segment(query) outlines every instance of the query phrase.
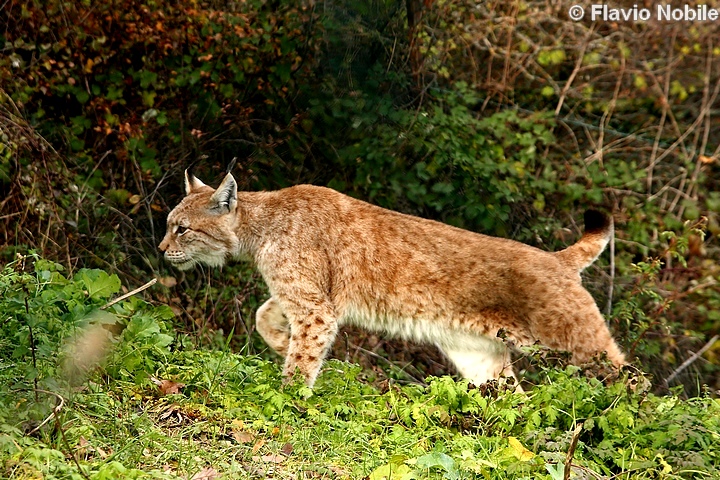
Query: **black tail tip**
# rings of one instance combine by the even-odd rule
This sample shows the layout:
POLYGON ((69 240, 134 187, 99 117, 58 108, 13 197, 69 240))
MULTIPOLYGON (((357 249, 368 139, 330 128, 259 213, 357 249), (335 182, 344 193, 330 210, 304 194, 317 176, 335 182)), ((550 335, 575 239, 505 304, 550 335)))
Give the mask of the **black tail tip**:
POLYGON ((584 217, 585 233, 600 233, 605 231, 612 226, 612 220, 610 216, 597 210, 590 209, 584 212, 584 217))

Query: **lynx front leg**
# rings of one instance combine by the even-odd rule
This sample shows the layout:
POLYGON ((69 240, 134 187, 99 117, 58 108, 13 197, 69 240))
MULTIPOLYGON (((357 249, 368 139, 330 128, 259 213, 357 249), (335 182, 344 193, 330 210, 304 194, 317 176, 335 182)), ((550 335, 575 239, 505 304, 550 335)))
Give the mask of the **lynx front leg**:
POLYGON ((335 339, 338 329, 338 323, 334 308, 328 301, 317 301, 310 305, 285 302, 282 308, 289 321, 290 329, 290 337, 283 372, 286 381, 291 380, 298 370, 303 377, 306 384, 312 388, 323 362, 335 339))
POLYGON ((288 347, 290 339, 290 327, 289 322, 282 310, 278 301, 273 296, 258 309, 256 316, 256 328, 265 341, 275 352, 284 357, 287 355, 288 347))

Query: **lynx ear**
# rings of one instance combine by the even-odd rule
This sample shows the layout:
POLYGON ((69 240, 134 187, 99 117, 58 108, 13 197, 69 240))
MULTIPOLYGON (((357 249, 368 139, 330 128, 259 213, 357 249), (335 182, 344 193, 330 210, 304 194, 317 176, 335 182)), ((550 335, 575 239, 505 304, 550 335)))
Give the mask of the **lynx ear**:
POLYGON ((189 172, 190 168, 185 171, 185 185, 186 195, 188 195, 206 185, 194 176, 193 174, 189 172))
POLYGON ((237 184, 232 174, 228 173, 225 177, 220 185, 210 199, 210 208, 221 213, 229 213, 234 211, 237 205, 237 184))

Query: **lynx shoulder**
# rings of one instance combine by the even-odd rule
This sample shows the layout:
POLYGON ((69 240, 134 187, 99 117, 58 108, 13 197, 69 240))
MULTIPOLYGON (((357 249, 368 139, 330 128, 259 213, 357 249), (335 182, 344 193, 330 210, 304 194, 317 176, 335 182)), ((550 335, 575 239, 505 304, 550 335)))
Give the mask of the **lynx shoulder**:
POLYGON ((595 211, 587 212, 585 233, 577 243, 560 252, 548 252, 514 241, 482 235, 437 222, 384 209, 320 186, 301 185, 271 192, 238 192, 235 179, 229 173, 216 190, 186 172, 186 197, 168 214, 167 233, 159 246, 168 262, 184 271, 198 264, 221 266, 229 259, 249 259, 256 265, 272 295, 256 312, 257 328, 269 346, 285 357, 284 374, 287 379, 299 371, 308 385, 313 385, 340 325, 348 323, 391 335, 437 345, 464 376, 477 383, 504 376, 513 376, 508 347, 496 336, 501 329, 519 346, 536 343, 571 352, 573 362, 583 362, 603 351, 616 366, 626 363, 591 295, 581 285, 580 272, 599 256, 613 234, 612 219, 595 211))

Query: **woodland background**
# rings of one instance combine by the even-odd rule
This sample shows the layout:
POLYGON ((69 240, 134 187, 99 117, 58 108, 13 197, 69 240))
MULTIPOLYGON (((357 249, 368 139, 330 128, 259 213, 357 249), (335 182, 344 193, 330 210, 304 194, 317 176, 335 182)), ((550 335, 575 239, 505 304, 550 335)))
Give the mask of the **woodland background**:
MULTIPOLYGON (((573 22, 566 15, 571 2, 427 1, 165 1, 7 0, 0 12, 0 255, 4 264, 32 251, 63 265, 69 275, 85 267, 105 269, 132 289, 157 276, 162 281, 143 295, 152 303, 172 306, 176 330, 191 333, 197 343, 231 342, 245 352, 268 354, 253 329, 253 312, 267 294, 257 274, 243 265, 182 275, 165 264, 156 248, 164 233, 166 213, 182 198, 182 171, 191 164, 204 182, 217 185, 231 159, 239 159, 234 174, 244 189, 275 189, 300 183, 326 185, 378 205, 554 250, 575 242, 582 230, 582 212, 591 206, 614 210, 616 229, 614 248, 585 273, 585 280, 623 348, 641 369, 652 374, 653 388, 660 393, 681 384, 685 396, 720 390, 719 355, 720 306, 718 241, 720 202, 720 24, 573 22)), ((334 355, 374 368, 378 376, 410 381, 451 370, 434 351, 349 330, 339 339, 334 355)))

